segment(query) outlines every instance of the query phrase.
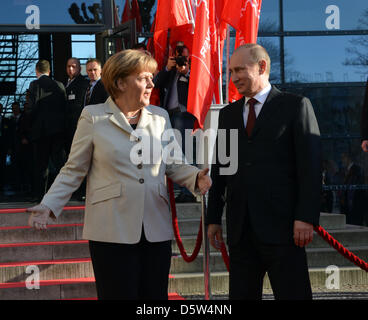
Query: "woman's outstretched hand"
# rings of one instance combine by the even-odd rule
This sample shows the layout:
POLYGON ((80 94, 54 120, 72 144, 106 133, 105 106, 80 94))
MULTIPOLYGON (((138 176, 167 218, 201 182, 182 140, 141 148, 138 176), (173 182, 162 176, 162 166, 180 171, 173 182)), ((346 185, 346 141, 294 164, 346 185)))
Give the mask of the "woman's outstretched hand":
POLYGON ((42 204, 37 205, 27 209, 26 212, 32 213, 31 214, 28 221, 29 226, 33 227, 38 230, 43 229, 47 229, 47 224, 49 224, 50 218, 55 218, 50 209, 46 206, 42 204))
POLYGON ((196 186, 200 191, 202 195, 206 194, 210 188, 212 184, 212 181, 208 174, 209 170, 209 168, 207 168, 200 171, 197 176, 197 186, 196 186))

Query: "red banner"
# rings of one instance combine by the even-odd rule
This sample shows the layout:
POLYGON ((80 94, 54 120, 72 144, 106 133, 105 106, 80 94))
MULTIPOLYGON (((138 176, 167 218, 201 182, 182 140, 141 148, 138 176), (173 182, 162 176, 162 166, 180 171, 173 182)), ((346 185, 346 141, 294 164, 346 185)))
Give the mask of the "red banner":
POLYGON ((142 29, 142 22, 139 7, 137 0, 126 0, 123 13, 122 14, 121 23, 134 19, 136 19, 136 31, 141 33, 142 29))
MULTIPOLYGON (((262 0, 227 0, 223 10, 222 19, 232 26, 233 28, 237 30, 236 37, 235 46, 234 50, 241 45, 248 43, 257 43, 257 37, 259 24, 259 20, 262 0)), ((238 100, 242 97, 238 92, 230 78, 229 87, 229 102, 232 102, 238 100)))
MULTIPOLYGON (((158 0, 157 5, 157 9, 155 18, 154 41, 154 56, 158 64, 159 69, 162 69, 164 65, 164 60, 167 55, 168 45, 168 31, 170 28, 170 32, 174 38, 176 28, 187 28, 189 24, 191 25, 192 21, 190 12, 191 8, 188 8, 186 0, 158 0)), ((190 48, 191 46, 191 40, 185 44, 190 48)), ((181 33, 178 35, 181 36, 181 33)))
POLYGON ((219 66, 220 47, 219 44, 219 32, 218 27, 220 21, 216 21, 216 0, 202 0, 197 5, 196 11, 195 30, 196 37, 193 40, 193 46, 190 78, 189 82, 189 86, 187 110, 196 117, 196 121, 194 129, 203 128, 205 118, 212 102, 216 86, 218 86, 218 81, 220 73, 219 66))

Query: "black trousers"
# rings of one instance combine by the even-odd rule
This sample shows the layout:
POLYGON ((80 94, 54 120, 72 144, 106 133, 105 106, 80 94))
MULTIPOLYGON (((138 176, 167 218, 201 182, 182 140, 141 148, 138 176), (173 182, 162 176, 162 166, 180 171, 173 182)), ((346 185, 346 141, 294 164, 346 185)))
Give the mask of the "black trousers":
POLYGON ((41 199, 46 192, 48 188, 52 183, 62 167, 65 163, 64 138, 62 133, 44 137, 38 139, 33 142, 34 156, 34 170, 33 174, 34 178, 33 183, 33 190, 34 196, 41 199), (48 172, 48 168, 53 168, 52 172, 48 172))
POLYGON ((140 242, 136 244, 124 244, 89 241, 89 247, 95 276, 97 293, 99 300, 168 300, 168 283, 171 260, 171 241, 155 242, 151 242, 147 241, 142 230, 142 236, 140 242))
POLYGON ((312 295, 305 249, 292 244, 288 245, 270 245, 262 244, 255 236, 251 229, 247 228, 244 232, 241 241, 234 246, 229 246, 229 262, 230 266, 229 279, 229 299, 262 300, 263 279, 267 271, 275 299, 280 300, 308 300, 312 299, 312 295))

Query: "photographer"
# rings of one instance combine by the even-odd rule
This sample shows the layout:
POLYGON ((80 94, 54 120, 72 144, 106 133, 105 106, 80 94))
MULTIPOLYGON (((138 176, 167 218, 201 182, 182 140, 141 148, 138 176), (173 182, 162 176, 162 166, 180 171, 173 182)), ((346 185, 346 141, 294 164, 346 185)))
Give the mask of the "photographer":
MULTIPOLYGON (((159 89, 160 95, 161 107, 167 110, 169 114, 172 127, 180 132, 183 151, 185 155, 185 129, 193 129, 195 118, 193 115, 187 112, 187 105, 189 81, 190 69, 189 50, 184 44, 178 44, 174 51, 174 55, 169 57, 167 64, 163 70, 162 70, 155 76, 154 81, 155 87, 159 89)), ((195 198, 187 189, 180 187, 180 193, 176 198, 176 202, 195 202, 195 198)))

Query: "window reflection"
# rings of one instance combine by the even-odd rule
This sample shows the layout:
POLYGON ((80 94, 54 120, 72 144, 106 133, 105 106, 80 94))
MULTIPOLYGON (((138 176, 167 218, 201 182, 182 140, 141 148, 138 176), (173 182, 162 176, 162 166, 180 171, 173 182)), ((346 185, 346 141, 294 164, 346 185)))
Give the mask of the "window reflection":
POLYGON ((264 0, 263 2, 262 0, 261 10, 261 14, 259 24, 259 32, 275 32, 279 31, 280 24, 279 21, 279 1, 268 1, 264 0))
POLYGON ((368 20, 368 5, 366 0, 356 0, 352 1, 340 0, 335 0, 332 2, 329 0, 313 0, 305 1, 283 0, 284 30, 287 31, 309 31, 348 30, 352 30, 361 29, 367 26, 368 20))
POLYGON ((364 98, 365 87, 361 85, 352 86, 320 87, 303 85, 298 87, 290 86, 286 90, 309 97, 313 105, 321 133, 322 143, 323 167, 322 178, 323 186, 321 212, 342 213, 346 215, 347 223, 358 225, 368 225, 368 219, 367 187, 368 179, 368 155, 361 151, 360 128, 361 111, 364 98))
POLYGON ((314 87, 304 85, 299 87, 287 87, 287 90, 306 96, 311 100, 318 122, 321 134, 324 136, 339 138, 346 136, 352 136, 359 137, 360 133, 360 128, 361 110, 364 98, 365 87, 363 85, 351 86, 337 86, 333 87, 315 86, 314 87))
POLYGON ((17 24, 25 24, 27 18, 30 14, 26 14, 26 8, 31 5, 35 5, 39 8, 40 14, 40 24, 43 25, 52 24, 50 25, 61 24, 103 24, 102 0, 64 0, 60 1, 40 0, 33 0, 21 1, 7 0, 5 1, 1 1, 0 24, 12 25, 17 24))
POLYGON ((363 36, 313 36, 309 37, 285 37, 285 57, 289 60, 285 64, 285 72, 286 82, 296 83, 341 82, 362 82, 366 80, 368 75, 368 65, 363 61, 360 65, 355 57, 359 55, 362 57, 368 53, 368 44, 363 42, 361 46, 356 45, 363 36))
POLYGON ((259 37, 257 43, 264 47, 267 51, 269 55, 271 60, 271 64, 270 81, 271 83, 276 84, 281 82, 281 78, 280 51, 280 41, 278 37, 259 37))

